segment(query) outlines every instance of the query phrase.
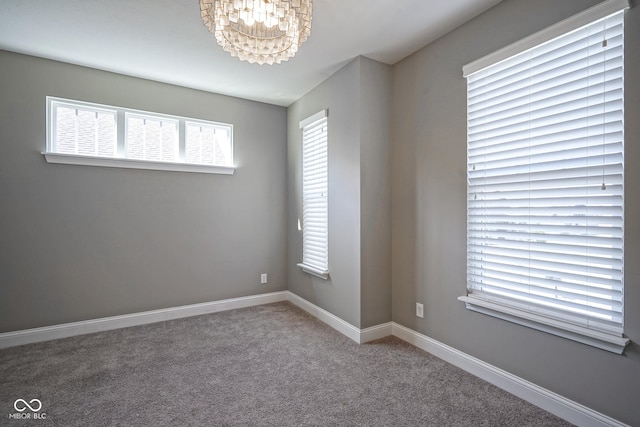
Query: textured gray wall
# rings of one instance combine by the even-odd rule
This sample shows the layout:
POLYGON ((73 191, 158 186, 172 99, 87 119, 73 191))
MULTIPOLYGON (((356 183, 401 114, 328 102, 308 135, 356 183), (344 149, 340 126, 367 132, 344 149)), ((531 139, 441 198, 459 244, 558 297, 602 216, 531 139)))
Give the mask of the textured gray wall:
POLYGON ((202 92, 61 63, 0 51, 0 241, 0 332, 43 326, 256 294, 286 289, 286 108, 202 92), (235 160, 238 168, 233 176, 48 164, 40 153, 45 148, 45 98, 49 95, 234 124, 235 160), (259 273, 269 273, 269 285, 259 285, 259 273))
POLYGON ((287 230, 289 235, 288 244, 288 286, 290 291, 319 306, 355 326, 360 327, 360 152, 359 87, 360 61, 355 59, 288 108, 288 192, 289 204, 287 230), (323 109, 328 109, 329 201, 329 257, 330 279, 326 281, 314 277, 301 271, 296 264, 302 261, 302 232, 297 230, 297 220, 302 217, 301 190, 301 132, 299 122, 323 109))
POLYGON ((393 320, 543 387, 631 425, 640 425, 639 400, 640 388, 640 226, 637 220, 640 216, 640 143, 640 86, 637 81, 640 70, 640 8, 636 7, 626 12, 626 125, 625 334, 634 341, 623 356, 614 354, 466 310, 455 298, 466 293, 466 88, 461 69, 467 63, 596 4, 600 0, 505 0, 492 9, 409 57, 394 66, 392 113, 392 293, 393 320), (425 304, 425 319, 419 319, 414 316, 416 300, 425 304))

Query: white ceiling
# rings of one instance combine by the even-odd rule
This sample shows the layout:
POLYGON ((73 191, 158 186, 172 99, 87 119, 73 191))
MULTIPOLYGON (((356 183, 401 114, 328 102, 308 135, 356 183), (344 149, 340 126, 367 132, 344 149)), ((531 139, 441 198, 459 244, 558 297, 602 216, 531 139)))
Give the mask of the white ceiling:
POLYGON ((232 57, 217 45, 213 34, 209 33, 201 20, 199 0, 0 0, 0 49, 18 52, 172 84, 285 106, 290 104, 313 88, 353 58, 362 55, 389 64, 393 64, 496 4, 501 0, 314 0, 311 36, 293 59, 278 65, 249 64, 232 57))

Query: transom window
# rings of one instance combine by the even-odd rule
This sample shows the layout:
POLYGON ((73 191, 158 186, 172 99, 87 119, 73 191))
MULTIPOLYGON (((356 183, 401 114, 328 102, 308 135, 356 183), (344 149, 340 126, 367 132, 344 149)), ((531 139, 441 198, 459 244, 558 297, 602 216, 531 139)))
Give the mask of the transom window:
POLYGON ((205 122, 186 122, 186 162, 190 163, 214 165, 219 164, 232 164, 232 157, 231 144, 227 143, 230 139, 230 130, 228 126, 219 125, 205 122))
POLYGON ((179 124, 178 120, 175 120, 147 115, 125 113, 126 131, 125 145, 126 158, 155 161, 175 162, 179 161, 179 134, 178 130, 179 124))
POLYGON ((55 117, 52 130, 56 153, 95 156, 107 156, 112 157, 116 156, 116 112, 99 108, 83 107, 66 104, 57 104, 55 111, 55 117))
POLYGON ((130 168, 155 169, 194 172, 232 174, 234 170, 233 149, 233 125, 193 119, 70 100, 47 97, 47 141, 45 155, 48 162, 130 168))

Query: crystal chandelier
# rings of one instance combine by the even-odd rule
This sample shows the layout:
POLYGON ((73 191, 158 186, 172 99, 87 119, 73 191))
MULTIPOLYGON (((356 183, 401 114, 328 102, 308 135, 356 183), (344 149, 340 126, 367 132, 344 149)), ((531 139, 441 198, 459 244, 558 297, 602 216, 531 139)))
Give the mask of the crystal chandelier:
POLYGON ((218 44, 233 56, 250 63, 267 64, 280 63, 294 56, 302 43, 306 41, 310 34, 312 15, 312 0, 200 0, 201 15, 204 23, 210 32, 214 32, 218 44))

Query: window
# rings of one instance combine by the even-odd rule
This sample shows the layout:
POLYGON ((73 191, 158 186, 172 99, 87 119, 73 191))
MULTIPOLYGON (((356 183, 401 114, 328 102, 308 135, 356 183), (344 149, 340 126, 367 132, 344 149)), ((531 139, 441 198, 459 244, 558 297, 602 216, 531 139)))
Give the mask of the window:
POLYGON ((65 154, 114 157, 116 153, 116 115, 114 111, 105 110, 90 107, 80 108, 74 105, 59 104, 54 111, 53 132, 56 143, 56 151, 65 154))
POLYGON ((47 146, 44 155, 49 163, 58 163, 208 173, 232 174, 234 170, 233 159, 233 129, 232 125, 133 110, 56 98, 47 97, 47 146))
POLYGON ((298 264, 304 271, 327 280, 329 274, 328 255, 328 146, 327 123, 327 111, 323 110, 301 122, 302 136, 302 205, 303 256, 302 263, 298 264))
POLYGON ((232 164, 232 149, 228 126, 217 125, 204 122, 187 122, 186 127, 187 131, 186 146, 186 161, 189 163, 214 165, 219 164, 225 165, 232 164))
POLYGON ((545 32, 554 36, 507 58, 493 58, 492 64, 472 64, 466 68, 468 99, 467 296, 461 297, 470 309, 529 326, 621 354, 628 340, 623 337, 623 175, 624 168, 623 101, 623 2, 614 0, 595 7, 572 19, 577 22, 588 16, 592 22, 558 32, 557 26, 545 32))
POLYGON ((178 121, 145 115, 134 114, 126 113, 126 137, 125 141, 126 153, 126 158, 155 161, 177 162, 179 158, 178 121))

